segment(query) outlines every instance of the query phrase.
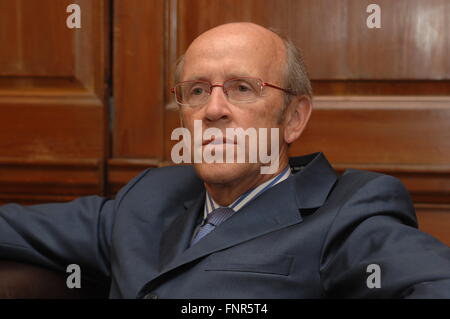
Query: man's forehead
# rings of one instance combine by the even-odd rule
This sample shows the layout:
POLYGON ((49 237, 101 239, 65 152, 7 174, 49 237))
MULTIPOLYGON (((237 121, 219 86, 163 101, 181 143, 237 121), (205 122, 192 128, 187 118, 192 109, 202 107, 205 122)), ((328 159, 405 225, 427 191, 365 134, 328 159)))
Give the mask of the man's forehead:
POLYGON ((224 80, 237 77, 267 77, 268 74, 276 75, 278 71, 278 67, 281 63, 275 63, 274 59, 268 58, 264 56, 238 50, 231 50, 224 54, 216 54, 213 52, 209 53, 205 52, 196 56, 185 57, 183 72, 183 76, 184 80, 204 79, 205 80, 224 80))
POLYGON ((252 71, 247 68, 258 68, 253 71, 259 71, 259 69, 269 69, 273 72, 277 71, 276 65, 282 64, 284 59, 284 44, 275 34, 266 29, 259 27, 260 30, 245 25, 243 26, 236 26, 213 29, 203 34, 196 39, 187 50, 184 60, 184 69, 190 73, 201 73, 205 69, 225 69, 224 73, 233 73, 247 75, 252 71))
POLYGON ((270 55, 281 55, 284 51, 284 46, 280 38, 273 32, 260 26, 248 23, 234 23, 220 26, 207 31, 202 34, 193 41, 186 52, 186 56, 202 54, 212 54, 225 55, 234 50, 249 50, 255 53, 270 55))

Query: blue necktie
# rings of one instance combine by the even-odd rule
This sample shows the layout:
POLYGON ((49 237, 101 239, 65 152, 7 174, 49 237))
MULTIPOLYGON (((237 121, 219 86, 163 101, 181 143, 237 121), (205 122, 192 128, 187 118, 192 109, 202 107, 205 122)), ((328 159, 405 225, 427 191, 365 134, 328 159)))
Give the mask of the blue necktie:
POLYGON ((234 209, 227 207, 221 207, 216 209, 209 213, 204 223, 200 228, 196 235, 192 240, 191 245, 196 243, 205 236, 213 230, 220 224, 226 220, 234 214, 234 209))

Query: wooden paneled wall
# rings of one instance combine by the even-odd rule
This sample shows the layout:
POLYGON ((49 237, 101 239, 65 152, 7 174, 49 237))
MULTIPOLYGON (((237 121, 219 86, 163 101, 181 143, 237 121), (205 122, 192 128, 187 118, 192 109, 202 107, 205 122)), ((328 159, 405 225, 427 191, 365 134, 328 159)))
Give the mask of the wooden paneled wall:
POLYGON ((291 156, 322 151, 340 172, 350 167, 378 171, 400 177, 413 196, 422 228, 450 244, 450 43, 450 1, 446 0, 283 0, 132 0, 39 1, 27 0, 16 1, 0 0, 0 201, 36 202, 68 199, 94 193, 111 196, 131 178, 146 167, 155 167, 170 164, 170 134, 179 124, 177 111, 166 108, 173 102, 168 89, 173 85, 173 65, 192 40, 205 30, 226 22, 249 21, 276 29, 290 37, 302 50, 313 84, 314 108, 309 127, 291 149, 291 156), (74 1, 82 8, 82 29, 70 30, 65 27, 65 7, 74 1), (381 29, 366 28, 367 6, 372 3, 381 5, 381 29))
POLYGON ((106 133, 107 91, 106 81, 109 70, 109 1, 35 0, 22 0, 18 1, 0 0, 0 169, 0 202, 41 202, 70 199, 77 196, 103 192, 104 186, 104 165, 108 142, 106 133), (66 7, 75 1, 82 9, 82 29, 70 29, 66 27, 66 7))

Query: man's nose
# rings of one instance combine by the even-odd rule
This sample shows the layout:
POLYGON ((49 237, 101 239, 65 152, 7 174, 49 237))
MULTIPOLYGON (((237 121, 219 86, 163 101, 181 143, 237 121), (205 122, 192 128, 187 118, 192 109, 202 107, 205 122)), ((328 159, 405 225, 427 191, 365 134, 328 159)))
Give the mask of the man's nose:
POLYGON ((205 106, 205 118, 210 121, 224 120, 228 119, 230 115, 230 111, 228 102, 222 86, 213 86, 211 89, 211 93, 207 103, 205 106))

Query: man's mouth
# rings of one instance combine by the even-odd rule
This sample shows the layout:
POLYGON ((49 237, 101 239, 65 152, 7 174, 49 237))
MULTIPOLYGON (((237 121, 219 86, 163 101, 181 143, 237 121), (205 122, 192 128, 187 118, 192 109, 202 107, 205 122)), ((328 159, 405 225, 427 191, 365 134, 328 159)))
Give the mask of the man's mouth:
POLYGON ((219 138, 214 138, 216 137, 207 140, 203 140, 202 146, 209 145, 214 145, 231 144, 237 144, 236 142, 230 139, 225 138, 227 137, 219 138))

